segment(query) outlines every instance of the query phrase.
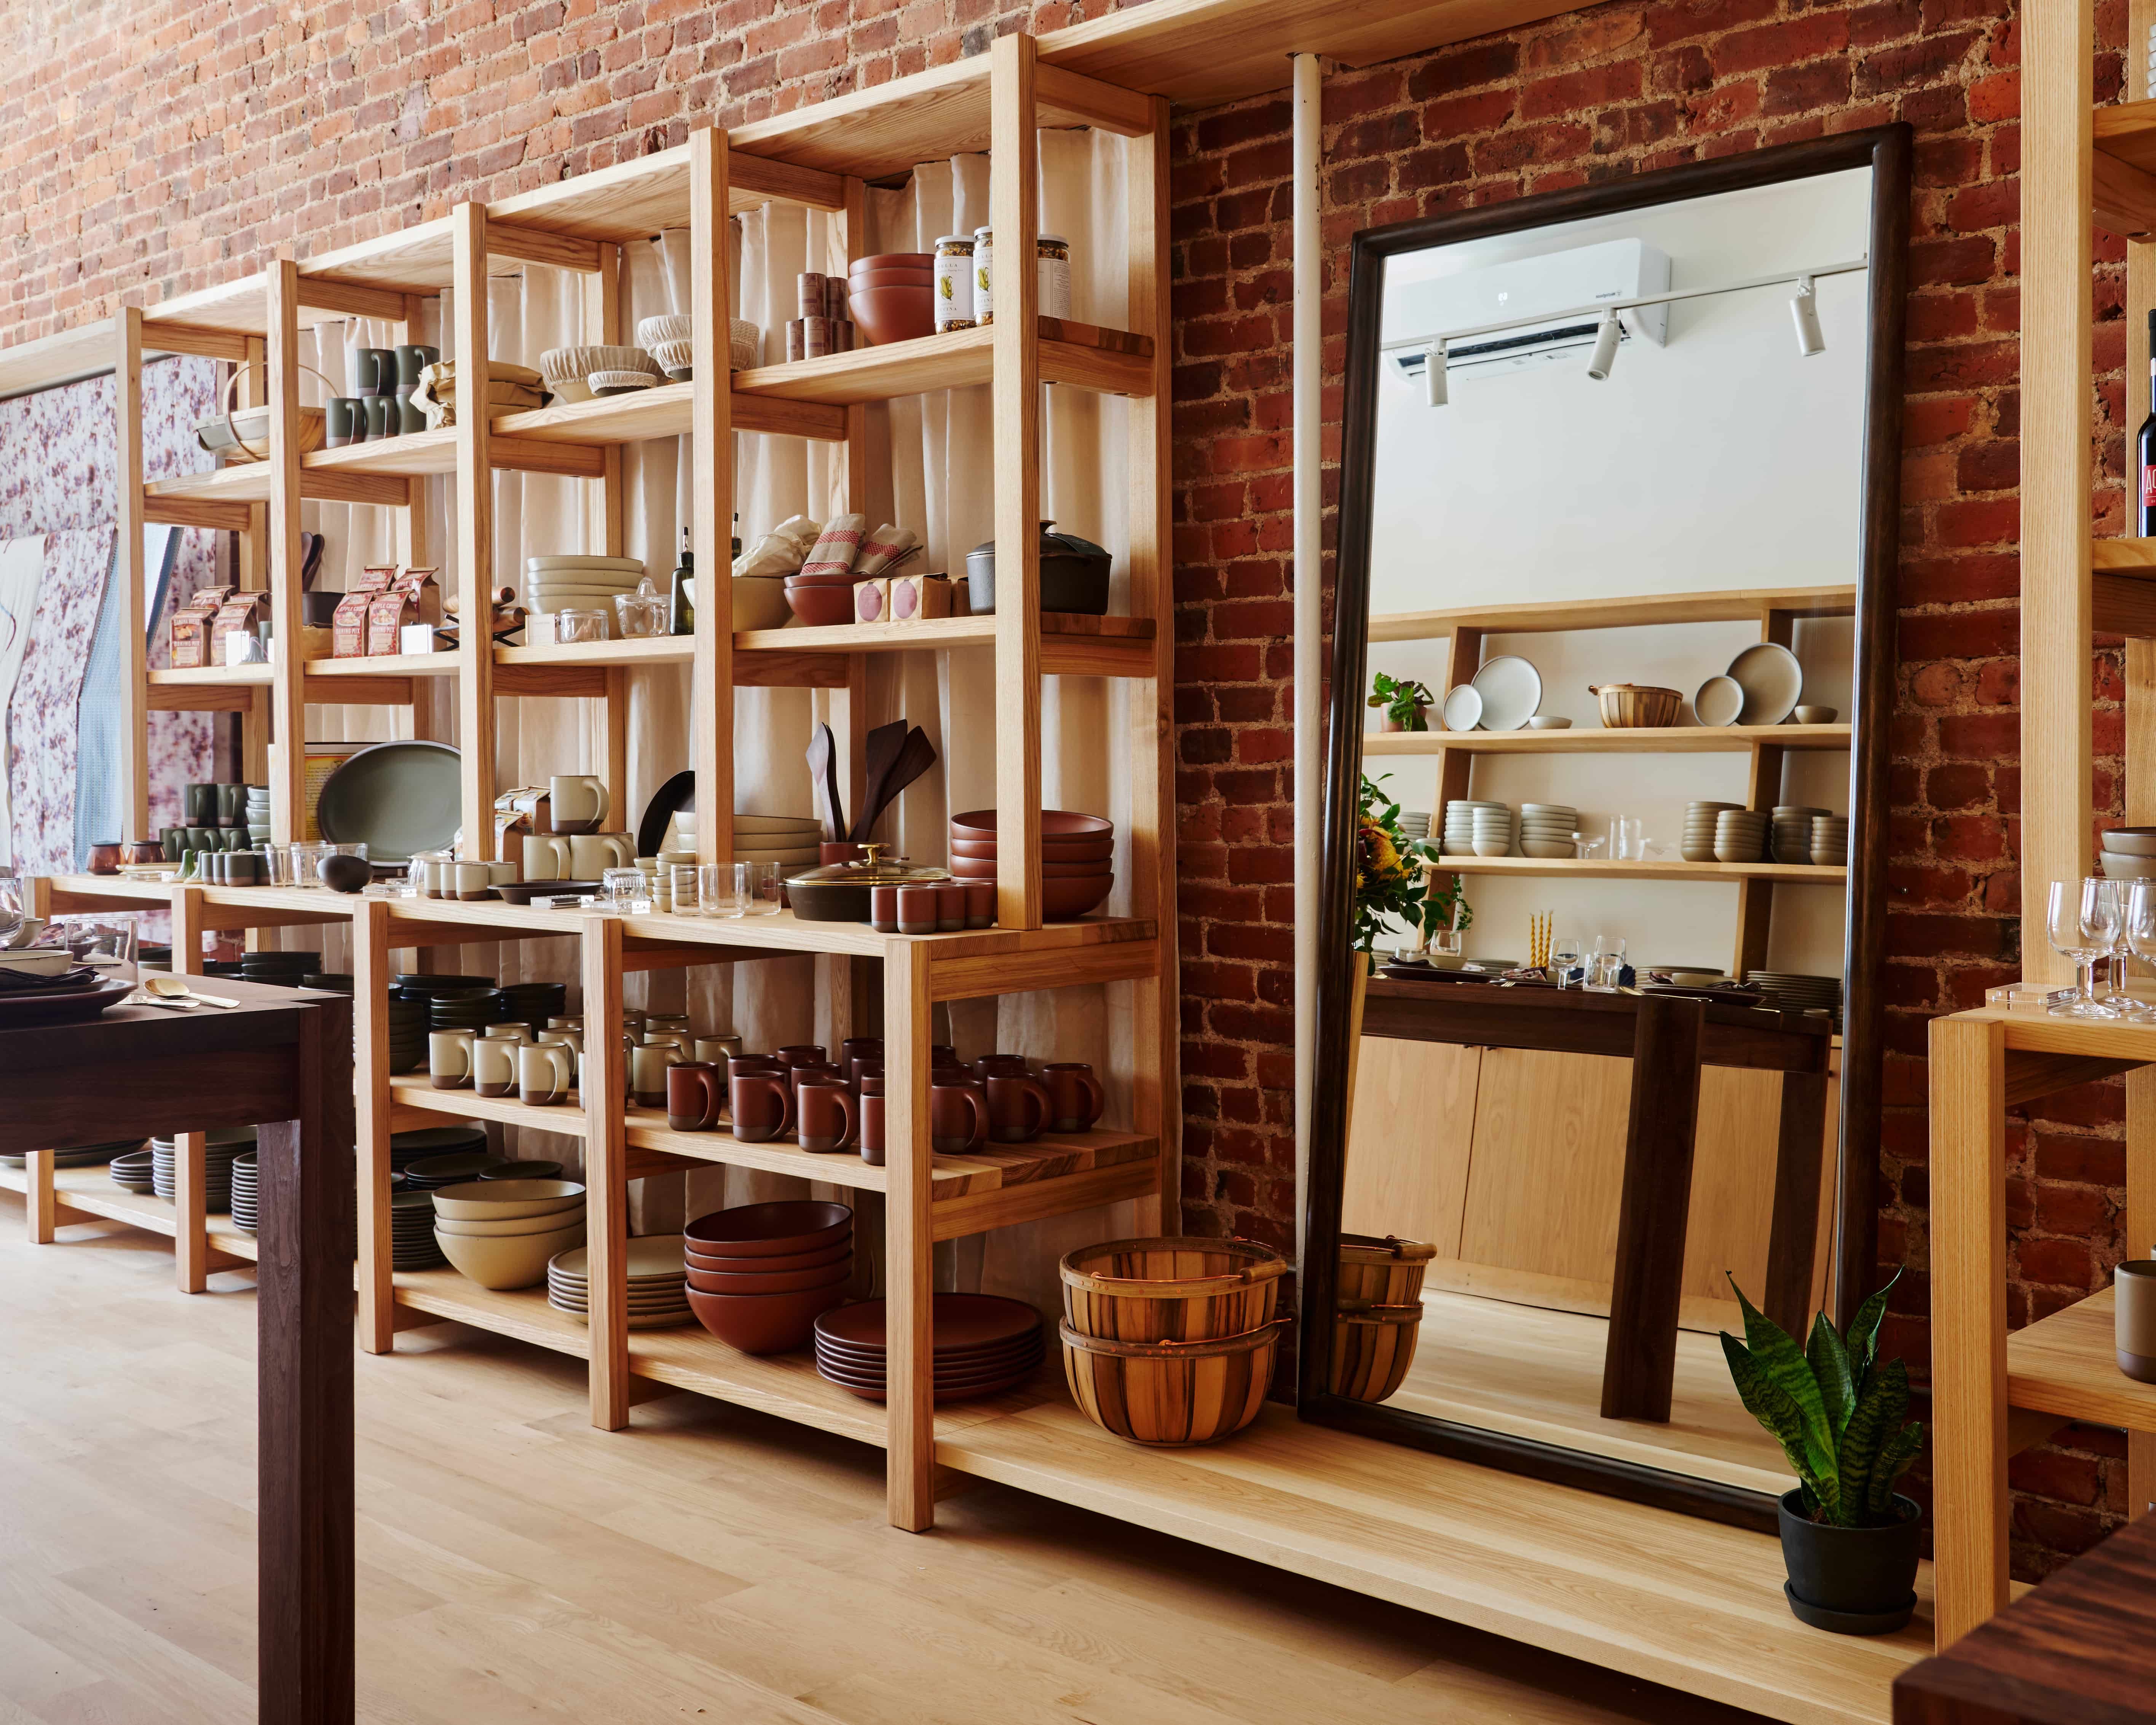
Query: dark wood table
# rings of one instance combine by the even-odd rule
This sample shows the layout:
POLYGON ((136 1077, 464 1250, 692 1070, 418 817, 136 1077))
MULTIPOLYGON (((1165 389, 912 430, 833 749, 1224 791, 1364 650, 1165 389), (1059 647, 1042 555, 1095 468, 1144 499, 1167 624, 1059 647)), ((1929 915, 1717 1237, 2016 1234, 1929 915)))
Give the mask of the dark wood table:
POLYGON ((1894 1725, 2146 1725, 2156 1719, 2156 1517, 2123 1528, 1934 1656, 1908 1668, 1892 1685, 1894 1725))
POLYGON ((354 1709, 352 1260, 355 1191, 351 999, 220 978, 200 986, 243 1003, 237 1009, 116 1007, 92 1022, 0 1031, 0 1152, 23 1153, 241 1126, 258 1126, 259 1681, 262 1725, 349 1725, 354 1709))
POLYGON ((1766 1286, 1761 1308, 1801 1338, 1808 1325, 1832 1027, 1825 1016, 1736 1006, 1679 996, 1406 979, 1389 967, 1368 984, 1362 1034, 1460 1045, 1597 1055, 1631 1060, 1629 1119, 1600 1412, 1608 1418, 1666 1422, 1671 1412, 1702 1066, 1715 1065, 1774 1070, 1784 1074, 1766 1286))

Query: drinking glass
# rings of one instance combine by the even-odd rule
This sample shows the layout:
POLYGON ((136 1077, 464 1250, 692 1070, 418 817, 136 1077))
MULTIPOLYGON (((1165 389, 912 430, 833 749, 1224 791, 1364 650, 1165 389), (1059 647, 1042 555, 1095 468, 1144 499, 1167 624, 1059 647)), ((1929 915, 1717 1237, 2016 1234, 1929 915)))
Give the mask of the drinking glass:
POLYGON ((608 617, 603 609, 564 609, 554 613, 555 638, 557 644, 572 644, 606 640, 608 637, 608 617))
POLYGON ((1454 928, 1446 927, 1430 930, 1428 940, 1428 951, 1432 956, 1457 959, 1461 957, 1464 948, 1464 939, 1461 931, 1454 928))
POLYGON ((2079 968, 2079 992, 2074 1001, 2051 1009, 2056 1015, 2114 1020, 2122 1015, 2118 1010, 2101 1002, 2096 996, 2093 977, 2095 963, 2114 949, 2123 918, 2117 883, 2099 876, 2051 882, 2047 910, 2047 936, 2055 951, 2074 960, 2079 968))
POLYGON ((262 853, 266 883, 273 886, 289 887, 294 885, 293 862, 290 850, 271 844, 264 846, 262 853))
POLYGON ((625 913, 648 913, 651 908, 651 900, 645 876, 641 870, 632 866, 608 868, 602 871, 601 884, 611 909, 625 913))
POLYGON ((696 865, 670 865, 666 871, 670 891, 672 913, 680 916, 696 916, 702 913, 701 886, 701 870, 696 865))
POLYGON ((736 864, 709 864, 697 866, 699 901, 702 916, 711 917, 730 918, 742 916, 746 911, 737 891, 734 880, 736 864))
POLYGON ((1576 939, 1569 936, 1557 937, 1553 942, 1549 960, 1549 969, 1558 988, 1563 989, 1577 985, 1576 973, 1582 957, 1576 939))
POLYGON ((735 893, 745 915, 774 915, 782 908, 780 900, 780 867, 775 863, 734 863, 735 893))
POLYGON ((47 941, 67 947, 78 964, 91 967, 102 982, 136 983, 139 979, 136 961, 141 912, 110 912, 54 917, 45 933, 47 941))

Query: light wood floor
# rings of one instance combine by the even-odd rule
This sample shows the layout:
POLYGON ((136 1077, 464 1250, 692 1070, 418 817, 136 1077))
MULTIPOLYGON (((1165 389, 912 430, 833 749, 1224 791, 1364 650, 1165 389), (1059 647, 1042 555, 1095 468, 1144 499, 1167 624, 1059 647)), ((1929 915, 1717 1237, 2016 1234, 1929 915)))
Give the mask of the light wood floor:
POLYGON ((1742 1408, 1716 1335, 1681 1331, 1670 1423, 1606 1420, 1599 1413, 1607 1318, 1447 1291, 1430 1291, 1415 1361, 1390 1405, 1777 1495, 1797 1483, 1779 1446, 1742 1408))
MULTIPOLYGON (((640 1407, 632 1431, 603 1435, 588 1426, 578 1364, 517 1343, 445 1326, 403 1336, 394 1357, 358 1356, 360 1717, 375 1725, 712 1717, 742 1725, 1207 1725, 1355 1718, 1360 1725, 1573 1725, 1627 1720, 1701 1725, 1753 1717, 987 1481, 941 1507, 937 1532, 916 1538, 885 1526, 880 1451, 685 1394, 640 1407)), ((110 1224, 67 1229, 55 1247, 24 1244, 20 1199, 0 1198, 0 1725, 224 1725, 254 1717, 254 1302, 244 1276, 218 1276, 203 1297, 172 1291, 170 1244, 110 1224)))

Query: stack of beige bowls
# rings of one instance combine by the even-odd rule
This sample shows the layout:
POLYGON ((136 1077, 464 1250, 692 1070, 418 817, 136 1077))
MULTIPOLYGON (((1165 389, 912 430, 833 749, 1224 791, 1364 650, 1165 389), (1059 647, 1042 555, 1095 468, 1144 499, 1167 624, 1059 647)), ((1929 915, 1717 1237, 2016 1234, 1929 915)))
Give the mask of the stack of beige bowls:
POLYGON ((435 1213, 434 1237, 443 1253, 459 1272, 482 1286, 496 1291, 533 1286, 546 1279, 549 1262, 557 1255, 583 1242, 586 1188, 579 1183, 557 1179, 474 1181, 439 1189, 431 1194, 435 1213))
POLYGON ((1848 861, 1849 818, 1820 814, 1811 819, 1810 833, 1810 860, 1815 865, 1825 866, 1845 866, 1848 861))
POLYGON ((2125 880, 2156 880, 2156 827, 2117 827, 2100 834, 2102 870, 2107 877, 2125 880))
POLYGON ((1823 808, 1795 805, 1776 805, 1772 811, 1771 822, 1773 860, 1784 864, 1806 864, 1811 861, 1813 821, 1830 813, 1823 808))
POLYGON ((1726 809, 1717 815, 1713 853, 1717 861, 1730 864, 1755 863, 1765 860, 1770 818, 1765 812, 1726 809))
POLYGON ((1526 857, 1553 860, 1577 856, 1578 809, 1573 806, 1524 803, 1520 807, 1519 848, 1526 857))
POLYGON ((1742 805, 1717 801, 1692 801, 1686 805, 1680 853, 1685 860, 1693 862, 1712 862, 1717 860, 1715 849, 1718 819, 1723 812, 1741 811, 1742 805))
MULTIPOLYGON (((671 1327, 695 1322, 685 1294, 685 1267, 683 1236, 676 1235, 634 1237, 626 1241, 627 1328, 634 1329, 671 1327)), ((546 1266, 549 1305, 588 1322, 588 1249, 580 1245, 558 1254, 546 1266)))

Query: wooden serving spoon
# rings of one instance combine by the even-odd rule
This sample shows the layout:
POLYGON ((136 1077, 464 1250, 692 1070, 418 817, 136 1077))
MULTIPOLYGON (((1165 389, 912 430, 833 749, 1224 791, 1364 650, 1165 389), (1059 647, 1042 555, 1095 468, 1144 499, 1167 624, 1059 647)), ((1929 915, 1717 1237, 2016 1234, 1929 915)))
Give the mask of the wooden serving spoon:
POLYGON ((901 753, 909 730, 906 721, 901 719, 878 726, 868 733, 865 741, 864 805, 849 837, 853 843, 865 842, 870 836, 875 819, 886 803, 885 788, 890 774, 901 753))

